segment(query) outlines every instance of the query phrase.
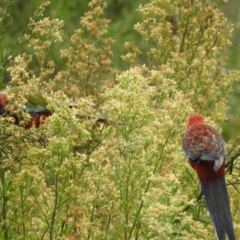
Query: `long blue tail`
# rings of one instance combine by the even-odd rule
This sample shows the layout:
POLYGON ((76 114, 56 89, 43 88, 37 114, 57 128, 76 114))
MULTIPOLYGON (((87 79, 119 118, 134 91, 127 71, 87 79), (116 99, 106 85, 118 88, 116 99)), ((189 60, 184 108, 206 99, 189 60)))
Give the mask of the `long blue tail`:
POLYGON ((226 235, 226 233, 229 239, 230 240, 236 240, 232 220, 229 198, 227 190, 225 181, 225 177, 222 177, 215 183, 208 185, 204 185, 204 184, 200 179, 202 189, 206 202, 206 204, 212 220, 218 240, 225 240, 226 235))

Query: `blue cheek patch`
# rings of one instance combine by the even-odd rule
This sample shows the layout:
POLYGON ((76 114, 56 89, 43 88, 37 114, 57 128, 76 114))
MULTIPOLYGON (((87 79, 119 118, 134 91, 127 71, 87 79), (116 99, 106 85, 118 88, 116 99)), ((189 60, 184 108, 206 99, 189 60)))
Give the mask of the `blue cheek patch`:
POLYGON ((4 114, 6 111, 6 109, 2 108, 4 109, 0 109, 0 116, 4 114))

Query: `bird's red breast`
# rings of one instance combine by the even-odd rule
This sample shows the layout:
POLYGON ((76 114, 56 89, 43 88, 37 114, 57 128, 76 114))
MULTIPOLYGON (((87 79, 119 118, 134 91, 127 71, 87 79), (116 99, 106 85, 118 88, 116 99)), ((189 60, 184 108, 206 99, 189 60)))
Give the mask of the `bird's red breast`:
POLYGON ((48 117, 52 115, 52 113, 50 112, 48 113, 43 114, 39 114, 36 116, 31 118, 25 127, 25 129, 29 129, 34 126, 37 128, 40 126, 41 122, 45 120, 48 117))

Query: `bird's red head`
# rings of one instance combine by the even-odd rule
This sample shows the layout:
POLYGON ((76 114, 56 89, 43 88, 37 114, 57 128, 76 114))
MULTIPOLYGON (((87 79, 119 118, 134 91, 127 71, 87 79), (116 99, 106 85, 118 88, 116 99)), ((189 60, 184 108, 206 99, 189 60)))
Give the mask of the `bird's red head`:
POLYGON ((7 95, 5 93, 1 92, 0 93, 0 109, 5 109, 7 104, 7 95))
POLYGON ((203 124, 204 122, 204 118, 200 115, 193 115, 189 117, 188 123, 187 127, 189 127, 195 124, 203 124))

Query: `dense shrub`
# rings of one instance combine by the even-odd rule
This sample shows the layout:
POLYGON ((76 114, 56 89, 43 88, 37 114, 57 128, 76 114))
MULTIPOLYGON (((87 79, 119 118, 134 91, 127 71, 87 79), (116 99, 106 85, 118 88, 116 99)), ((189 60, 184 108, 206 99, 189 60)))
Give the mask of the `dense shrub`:
MULTIPOLYGON (((114 67, 114 39, 109 37, 109 21, 105 15, 105 3, 100 0, 92 0, 89 4, 89 9, 80 20, 79 26, 67 40, 70 46, 59 50, 59 56, 67 63, 61 70, 49 53, 51 48, 58 48, 63 41, 64 21, 47 16, 45 12, 48 2, 41 5, 29 21, 21 40, 28 42, 31 51, 8 57, 10 65, 7 69, 11 77, 8 109, 21 117, 20 126, 12 125, 12 118, 0 118, 0 147, 1 212, 0 239, 205 239, 214 239, 214 233, 202 199, 198 198, 200 192, 197 178, 188 165, 181 152, 181 141, 188 115, 198 112, 207 117, 208 122, 220 127, 225 118, 226 108, 226 98, 238 73, 224 70, 231 29, 223 15, 218 9, 221 0, 197 1, 182 1, 154 0, 137 8, 141 21, 133 27, 141 37, 141 41, 130 41, 125 43, 127 53, 121 57, 129 67, 125 72, 114 67), (21 110, 26 103, 33 100, 44 105, 54 113, 40 127, 27 130, 23 128, 29 116, 21 110), (101 115, 107 118, 103 124, 93 119, 76 118, 77 115, 101 115), (68 108, 73 100, 76 104, 76 108, 68 108)), ((239 201, 235 191, 231 189, 235 220, 239 222, 239 201)), ((237 188, 234 175, 226 177, 237 188)), ((237 153, 238 142, 233 145, 232 155, 237 153)), ((239 226, 235 224, 236 230, 239 236, 239 226)))

